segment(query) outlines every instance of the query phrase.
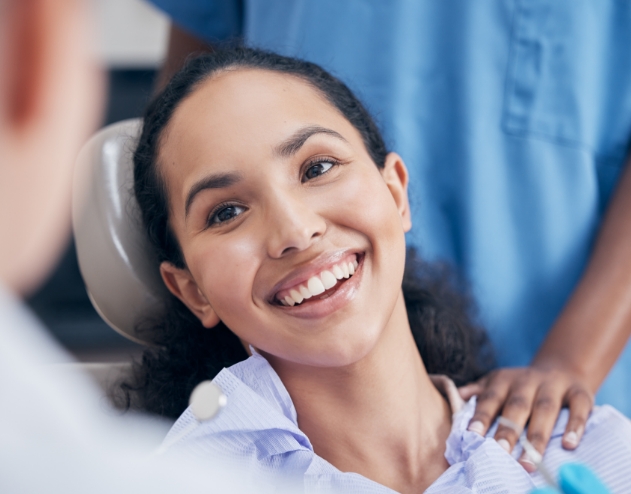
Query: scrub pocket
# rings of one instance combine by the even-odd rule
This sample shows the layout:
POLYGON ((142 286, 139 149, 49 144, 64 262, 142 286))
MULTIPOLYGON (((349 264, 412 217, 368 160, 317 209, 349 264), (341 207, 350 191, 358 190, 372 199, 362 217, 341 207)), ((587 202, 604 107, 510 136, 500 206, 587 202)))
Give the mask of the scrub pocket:
POLYGON ((516 0, 511 37, 511 49, 507 73, 502 124, 504 132, 516 136, 549 140, 563 145, 584 148, 596 156, 623 161, 627 151, 631 127, 631 3, 612 0, 516 0))

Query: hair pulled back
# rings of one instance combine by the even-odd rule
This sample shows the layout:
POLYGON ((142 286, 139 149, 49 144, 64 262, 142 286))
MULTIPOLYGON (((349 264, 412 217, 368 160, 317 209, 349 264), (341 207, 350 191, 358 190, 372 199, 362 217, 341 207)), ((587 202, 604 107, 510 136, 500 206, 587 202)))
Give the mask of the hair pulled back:
MULTIPOLYGON (((225 70, 256 69, 276 72, 299 78, 314 88, 357 129, 371 158, 378 168, 383 168, 387 152, 386 145, 372 117, 346 85, 316 64, 256 49, 235 47, 200 56, 189 61, 147 108, 142 132, 134 156, 134 192, 142 213, 144 227, 160 262, 167 261, 180 268, 185 268, 185 262, 176 238, 169 225, 169 210, 166 186, 159 172, 158 159, 161 138, 179 104, 205 81, 225 70)), ((117 396, 120 405, 175 418, 186 408, 190 392, 200 381, 213 378, 220 370, 248 357, 239 339, 222 323, 211 329, 204 328, 197 318, 175 297, 171 297, 163 314, 142 324, 137 330, 147 333, 159 346, 145 351, 141 362, 134 365, 132 376, 121 385, 122 394, 117 396)), ((415 340, 428 372, 446 374, 459 384, 474 380, 488 370, 491 361, 486 334, 472 321, 472 305, 449 269, 442 265, 430 265, 419 260, 414 250, 408 250, 403 289, 409 320, 415 340)))

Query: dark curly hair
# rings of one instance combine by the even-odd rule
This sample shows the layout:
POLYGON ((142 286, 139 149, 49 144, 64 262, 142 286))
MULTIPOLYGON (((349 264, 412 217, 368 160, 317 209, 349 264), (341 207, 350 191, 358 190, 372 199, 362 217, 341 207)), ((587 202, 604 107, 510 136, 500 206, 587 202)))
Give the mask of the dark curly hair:
MULTIPOLYGON (((134 192, 142 213, 144 226, 161 262, 167 261, 182 269, 186 265, 177 240, 169 225, 169 211, 166 187, 157 168, 157 158, 162 134, 178 105, 202 83, 221 71, 245 68, 277 72, 301 79, 325 97, 359 132, 370 156, 377 167, 383 168, 388 151, 380 132, 367 110, 344 83, 313 63, 251 48, 235 47, 200 56, 189 61, 149 106, 145 113, 143 129, 134 156, 134 192)), ((220 370, 248 357, 239 339, 222 322, 210 331, 176 298, 171 297, 162 316, 144 322, 137 330, 146 333, 157 346, 146 350, 140 363, 135 363, 132 374, 119 388, 118 402, 124 408, 135 408, 175 419, 186 408, 191 390, 201 381, 213 378, 220 370)), ((413 335, 428 372, 445 374, 460 385, 478 378, 490 368, 492 362, 487 336, 472 318, 473 303, 447 266, 421 262, 414 250, 408 249, 405 273, 402 286, 409 320, 413 335)))

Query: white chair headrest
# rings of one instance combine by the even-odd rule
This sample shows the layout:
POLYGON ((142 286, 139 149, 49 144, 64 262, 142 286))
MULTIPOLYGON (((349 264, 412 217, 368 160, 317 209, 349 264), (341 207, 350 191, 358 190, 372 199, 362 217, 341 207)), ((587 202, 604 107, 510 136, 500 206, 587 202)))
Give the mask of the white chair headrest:
POLYGON ((141 118, 116 123, 101 130, 90 139, 81 150, 77 160, 73 188, 73 227, 79 265, 91 301, 100 316, 114 329, 131 340, 145 344, 151 344, 150 336, 137 334, 137 325, 149 316, 159 314, 168 293, 159 275, 159 266, 144 230, 139 209, 133 193, 133 154, 142 126, 141 118))

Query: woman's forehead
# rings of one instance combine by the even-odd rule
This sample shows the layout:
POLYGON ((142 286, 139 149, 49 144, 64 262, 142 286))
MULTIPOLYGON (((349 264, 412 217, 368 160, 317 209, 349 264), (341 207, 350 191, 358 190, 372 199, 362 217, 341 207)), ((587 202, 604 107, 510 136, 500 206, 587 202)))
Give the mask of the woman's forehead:
POLYGON ((261 70, 241 69, 223 72, 206 81, 181 103, 175 112, 167 129, 168 138, 188 147, 212 142, 216 149, 233 143, 243 147, 245 140, 252 144, 284 139, 297 125, 306 124, 330 125, 344 128, 351 126, 337 109, 311 85, 296 76, 261 70))
POLYGON ((160 150, 160 163, 178 163, 179 173, 185 172, 184 168, 203 166, 207 167, 210 163, 233 163, 258 157, 272 156, 277 145, 302 127, 315 125, 333 130, 342 135, 350 142, 362 143, 359 134, 340 112, 318 91, 309 84, 296 76, 257 69, 240 69, 222 72, 205 82, 180 104, 165 131, 160 150))

